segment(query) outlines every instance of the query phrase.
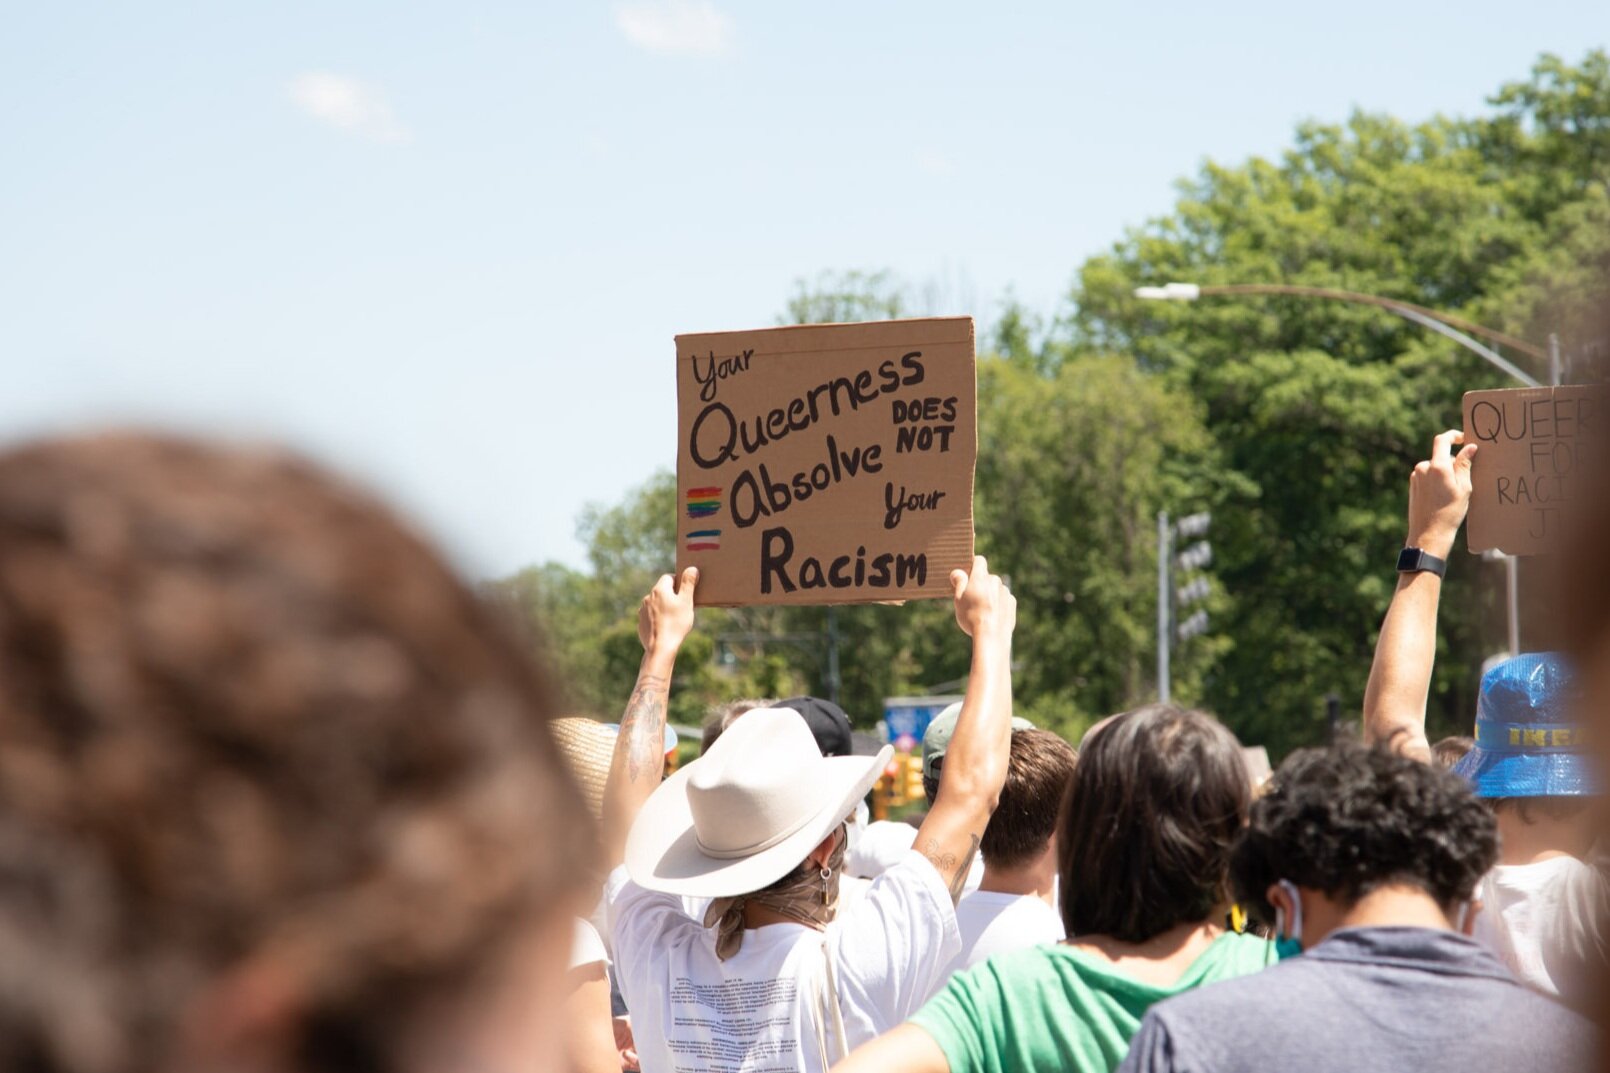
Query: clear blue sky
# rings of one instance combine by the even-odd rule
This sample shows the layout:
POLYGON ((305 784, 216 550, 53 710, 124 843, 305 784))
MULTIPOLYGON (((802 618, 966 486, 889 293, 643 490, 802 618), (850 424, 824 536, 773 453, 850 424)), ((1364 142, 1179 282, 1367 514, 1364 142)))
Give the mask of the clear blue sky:
POLYGON ((941 280, 949 311, 991 318, 1008 289, 1036 309, 1054 311, 1081 260, 1173 203, 1173 182, 1207 160, 1279 152, 1301 118, 1341 119, 1355 106, 1415 118, 1480 110, 1485 96, 1547 49, 1573 58, 1610 40, 1605 0, 1490 2, 1031 4, 630 0, 620 3, 199 2, 12 5, 0 44, 0 433, 6 438, 115 419, 289 440, 381 489, 438 535, 472 573, 501 573, 546 557, 580 563, 573 520, 587 500, 609 500, 674 458, 673 334, 771 324, 797 278, 832 269, 887 267, 914 281, 941 280))

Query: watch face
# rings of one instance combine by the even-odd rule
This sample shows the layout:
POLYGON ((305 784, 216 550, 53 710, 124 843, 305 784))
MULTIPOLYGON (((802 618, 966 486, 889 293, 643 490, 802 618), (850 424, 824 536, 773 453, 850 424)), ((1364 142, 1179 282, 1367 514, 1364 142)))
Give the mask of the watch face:
POLYGON ((1414 571, 1420 567, 1421 559, 1424 553, 1419 549, 1406 547, 1401 550, 1396 568, 1400 571, 1414 571))

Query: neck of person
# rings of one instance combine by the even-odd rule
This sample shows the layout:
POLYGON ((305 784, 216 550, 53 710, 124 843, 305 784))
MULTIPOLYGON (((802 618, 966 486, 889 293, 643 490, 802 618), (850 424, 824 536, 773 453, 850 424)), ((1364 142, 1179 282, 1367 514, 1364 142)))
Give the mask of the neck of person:
POLYGON ((1591 849, 1593 837, 1590 812, 1563 817, 1551 816, 1541 809, 1532 809, 1529 823, 1514 804, 1498 809, 1496 816, 1500 840, 1499 865, 1526 865, 1564 856, 1584 858, 1591 849))
POLYGON ((986 857, 984 871, 978 890, 1004 894, 1037 897, 1055 909, 1056 869, 1054 841, 1049 843, 1036 857, 1015 866, 1003 867, 986 857))
POLYGON ((808 927, 814 926, 792 917, 786 916, 767 907, 751 901, 745 903, 743 908, 744 926, 746 930, 778 924, 791 924, 808 927))
POLYGON ((1095 954, 1139 980, 1158 986, 1170 986, 1225 932, 1215 921, 1222 920, 1228 906, 1215 909, 1208 920, 1182 922, 1141 942, 1124 941, 1106 934, 1091 934, 1064 939, 1064 944, 1095 954))
POLYGON ((1309 949, 1337 930, 1348 928, 1381 927, 1415 927, 1455 931, 1455 923, 1430 894, 1417 886, 1396 884, 1378 888, 1364 895, 1350 905, 1342 905, 1318 891, 1303 890, 1303 945, 1309 949))

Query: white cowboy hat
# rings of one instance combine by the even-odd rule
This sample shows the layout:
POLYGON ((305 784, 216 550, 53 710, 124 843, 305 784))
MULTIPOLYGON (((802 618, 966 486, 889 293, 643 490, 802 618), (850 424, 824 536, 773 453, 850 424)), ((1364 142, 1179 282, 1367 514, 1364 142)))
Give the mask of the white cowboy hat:
POLYGON ((704 755, 665 781, 648 799, 631 829, 624 860, 632 880, 645 889, 699 897, 726 897, 757 891, 794 870, 853 811, 887 766, 893 751, 887 745, 875 756, 822 757, 806 722, 796 711, 785 709, 755 709, 734 722, 704 755))

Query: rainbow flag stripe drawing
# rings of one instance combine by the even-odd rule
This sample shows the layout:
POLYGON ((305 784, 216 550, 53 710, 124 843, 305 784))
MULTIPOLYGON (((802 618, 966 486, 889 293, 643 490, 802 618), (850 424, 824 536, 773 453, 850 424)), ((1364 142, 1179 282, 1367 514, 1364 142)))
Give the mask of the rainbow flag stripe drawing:
POLYGON ((719 540, 721 531, 717 529, 709 529, 689 532, 685 534, 687 542, 685 546, 688 551, 718 550, 720 546, 719 540))
POLYGON ((691 489, 687 493, 687 513, 690 518, 701 518, 713 515, 719 511, 721 487, 704 487, 691 489))

